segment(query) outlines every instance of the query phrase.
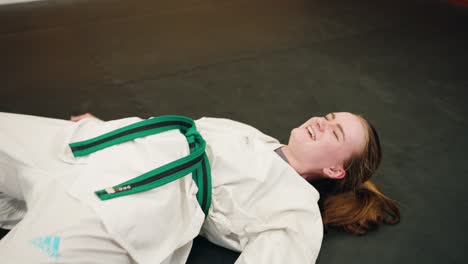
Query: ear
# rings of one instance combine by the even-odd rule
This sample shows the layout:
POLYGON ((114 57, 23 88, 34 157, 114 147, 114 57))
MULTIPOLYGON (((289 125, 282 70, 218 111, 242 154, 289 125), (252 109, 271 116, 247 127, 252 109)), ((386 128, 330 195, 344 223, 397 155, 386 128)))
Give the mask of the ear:
POLYGON ((334 179, 341 179, 345 177, 346 173, 342 165, 335 165, 337 166, 322 169, 322 171, 323 175, 327 178, 334 179))

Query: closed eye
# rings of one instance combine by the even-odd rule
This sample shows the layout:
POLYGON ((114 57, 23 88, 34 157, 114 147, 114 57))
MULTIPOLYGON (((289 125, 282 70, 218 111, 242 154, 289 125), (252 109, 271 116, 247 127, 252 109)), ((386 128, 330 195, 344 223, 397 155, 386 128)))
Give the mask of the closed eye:
POLYGON ((339 138, 336 132, 337 131, 333 131, 334 134, 336 139, 339 141, 339 138))
MULTIPOLYGON (((328 121, 330 121, 329 115, 332 115, 332 119, 334 119, 334 114, 332 113, 333 114, 326 115, 324 118, 328 121)), ((337 133, 336 134, 336 130, 333 130, 333 133, 336 139, 339 141, 339 137, 337 133)))

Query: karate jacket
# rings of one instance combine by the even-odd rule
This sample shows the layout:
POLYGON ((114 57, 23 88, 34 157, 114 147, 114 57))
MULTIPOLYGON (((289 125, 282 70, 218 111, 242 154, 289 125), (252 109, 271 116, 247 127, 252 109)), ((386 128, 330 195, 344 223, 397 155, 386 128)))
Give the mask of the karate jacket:
POLYGON ((282 146, 277 140, 248 125, 227 119, 205 117, 195 121, 198 130, 207 143, 206 151, 211 168, 212 184, 212 200, 208 215, 204 215, 196 199, 197 187, 190 175, 152 190, 105 201, 97 199, 94 191, 115 185, 189 154, 188 145, 184 136, 177 129, 113 146, 84 157, 74 158, 68 146, 69 143, 85 140, 142 120, 136 117, 105 122, 94 118, 88 118, 68 125, 58 137, 58 156, 62 161, 76 166, 77 177, 69 185, 68 193, 90 206, 101 219, 109 234, 139 263, 160 263, 176 250, 189 244, 199 233, 213 243, 241 253, 235 264, 254 264, 315 263, 320 249, 323 235, 323 228, 318 204, 319 194, 316 189, 300 176, 291 166, 275 153, 274 149, 282 146))

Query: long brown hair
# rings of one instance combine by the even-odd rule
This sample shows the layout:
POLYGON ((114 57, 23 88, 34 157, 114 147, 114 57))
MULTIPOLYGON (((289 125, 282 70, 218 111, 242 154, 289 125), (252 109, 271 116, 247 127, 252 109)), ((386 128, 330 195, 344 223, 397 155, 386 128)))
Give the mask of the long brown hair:
POLYGON ((323 223, 326 230, 328 227, 341 228, 348 232, 361 235, 376 228, 383 223, 388 224, 397 224, 400 220, 400 212, 397 203, 393 200, 384 195, 370 179, 380 164, 382 159, 382 151, 378 134, 375 128, 370 122, 359 116, 367 132, 366 139, 366 145, 361 153, 357 153, 344 163, 346 170, 346 176, 342 179, 338 180, 324 179, 313 183, 320 193, 320 197, 319 205, 321 209, 323 223))

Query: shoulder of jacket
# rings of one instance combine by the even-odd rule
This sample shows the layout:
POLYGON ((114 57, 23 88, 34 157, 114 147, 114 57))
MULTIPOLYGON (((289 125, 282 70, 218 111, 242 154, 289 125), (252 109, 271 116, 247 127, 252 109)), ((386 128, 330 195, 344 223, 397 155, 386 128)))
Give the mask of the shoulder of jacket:
POLYGON ((277 139, 265 134, 258 129, 248 124, 237 121, 230 119, 225 118, 203 117, 195 121, 196 123, 204 127, 209 127, 217 129, 221 129, 234 131, 238 131, 241 133, 247 133, 254 137, 259 139, 267 143, 280 143, 277 139))

